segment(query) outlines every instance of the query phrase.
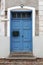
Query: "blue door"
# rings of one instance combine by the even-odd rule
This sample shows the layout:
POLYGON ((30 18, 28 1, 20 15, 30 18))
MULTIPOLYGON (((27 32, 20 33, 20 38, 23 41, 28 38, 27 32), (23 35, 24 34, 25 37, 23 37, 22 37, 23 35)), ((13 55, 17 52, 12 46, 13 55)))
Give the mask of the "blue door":
POLYGON ((11 21, 10 28, 10 48, 11 52, 32 52, 32 11, 28 11, 27 13, 27 11, 23 12, 25 11, 20 12, 19 10, 19 12, 15 11, 17 12, 11 11, 11 19, 10 23, 11 21))

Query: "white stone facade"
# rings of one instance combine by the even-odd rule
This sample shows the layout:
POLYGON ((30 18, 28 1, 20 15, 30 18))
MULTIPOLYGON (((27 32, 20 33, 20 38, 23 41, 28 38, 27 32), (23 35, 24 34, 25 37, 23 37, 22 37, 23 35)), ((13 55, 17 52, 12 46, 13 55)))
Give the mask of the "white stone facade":
POLYGON ((40 36, 43 36, 43 0, 39 0, 39 32, 40 36))
MULTIPOLYGON (((19 6, 20 4, 24 4, 24 6, 30 6, 30 7, 34 7, 36 10, 37 11, 36 14, 37 14, 38 11, 38 15, 36 16, 36 23, 35 23, 36 33, 39 33, 39 35, 37 35, 34 37, 34 48, 33 49, 34 49, 34 54, 33 55, 37 57, 41 57, 42 58, 43 57, 43 0, 24 0, 24 1, 23 0, 20 0, 20 1, 19 0, 1 0, 4 3, 4 6, 1 6, 1 9, 3 9, 2 11, 2 14, 5 16, 5 9, 7 11, 8 8, 10 8, 10 7, 19 6), (4 10, 3 7, 4 7, 4 10), (39 20, 38 17, 39 17, 39 20), (15 3, 15 4, 14 4, 15 3)), ((0 43, 2 43, 1 45, 2 47, 0 47, 1 54, 2 56, 0 56, 0 57, 5 56, 6 57, 7 56, 7 52, 9 52, 10 51, 10 49, 8 49, 9 48, 9 44, 8 43, 10 43, 8 38, 7 38, 7 35, 6 35, 6 38, 3 37, 1 37, 1 40, 3 40, 5 43, 3 44, 3 42, 2 41, 0 41, 0 43), (5 54, 4 55, 2 55, 3 52, 1 50, 2 50, 3 47, 3 51, 5 50, 5 54), (5 40, 7 39, 8 42, 7 44, 5 40), (6 52, 6 50, 8 51, 6 52), (5 47, 5 46, 7 46, 5 47), (4 39, 4 40, 3 39, 4 39)), ((6 28, 7 26, 6 25, 7 25, 7 23, 5 23, 5 21, 2 22, 2 24, 4 24, 5 27, 4 29, 4 32, 3 33, 4 33, 4 36, 5 36, 7 30, 7 28, 6 28)), ((3 27, 1 26, 1 28, 3 27)), ((7 22, 7 21, 6 21, 7 22)), ((1 22, 0 22, 1 23, 1 22)), ((3 30, 3 29, 2 29, 3 30)), ((9 54, 9 53, 8 54, 9 54)))

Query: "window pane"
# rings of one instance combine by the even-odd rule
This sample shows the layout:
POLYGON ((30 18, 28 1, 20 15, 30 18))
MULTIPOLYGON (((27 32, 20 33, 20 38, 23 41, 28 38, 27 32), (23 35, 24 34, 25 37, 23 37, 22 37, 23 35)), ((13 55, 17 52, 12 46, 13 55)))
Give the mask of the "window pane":
POLYGON ((12 14, 12 18, 16 18, 16 13, 14 12, 10 13, 12 14))
POLYGON ((22 18, 25 18, 27 16, 24 14, 27 14, 23 12, 22 14, 22 18))
POLYGON ((21 18, 21 13, 17 12, 17 18, 21 18))

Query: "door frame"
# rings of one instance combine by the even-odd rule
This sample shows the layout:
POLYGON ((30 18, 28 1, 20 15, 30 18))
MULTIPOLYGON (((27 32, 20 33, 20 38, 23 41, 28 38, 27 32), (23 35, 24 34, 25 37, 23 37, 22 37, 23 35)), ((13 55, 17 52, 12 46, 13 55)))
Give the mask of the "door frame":
MULTIPOLYGON (((10 37, 10 12, 12 11, 16 11, 14 10, 18 11, 18 9, 22 11, 26 11, 25 10, 27 11, 32 10, 32 48, 33 48, 34 42, 35 30, 35 8, 33 7, 23 6, 23 8, 20 7, 22 6, 17 6, 9 8, 8 7, 8 11, 7 18, 8 18, 7 25, 7 37, 11 38, 10 37)), ((10 40, 9 42, 9 51, 10 49, 10 40)), ((33 50, 34 49, 32 49, 32 50, 33 50)), ((33 54, 33 51, 32 52, 33 54)))

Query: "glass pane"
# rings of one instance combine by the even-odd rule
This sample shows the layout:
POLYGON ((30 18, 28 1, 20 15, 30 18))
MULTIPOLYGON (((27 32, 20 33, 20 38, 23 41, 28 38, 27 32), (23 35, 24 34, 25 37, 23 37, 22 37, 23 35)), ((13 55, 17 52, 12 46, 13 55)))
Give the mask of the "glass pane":
POLYGON ((33 12, 12 12, 11 15, 12 13, 12 18, 27 18, 31 17, 32 13, 33 12))
POLYGON ((22 18, 25 18, 27 16, 24 14, 27 14, 23 12, 22 14, 22 18))
POLYGON ((17 18, 21 18, 21 13, 17 12, 17 18))
POLYGON ((11 13, 12 17, 12 18, 16 18, 16 13, 14 12, 11 13))
POLYGON ((31 12, 27 12, 26 14, 28 19, 28 17, 31 17, 32 13, 31 12))

